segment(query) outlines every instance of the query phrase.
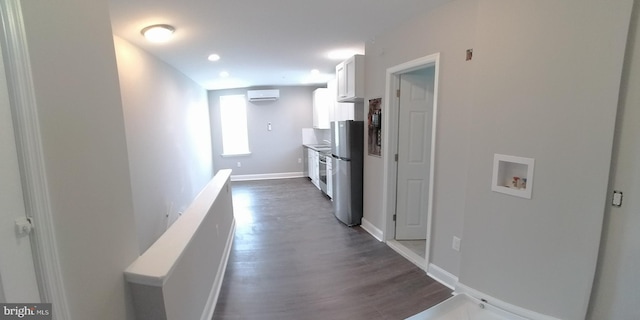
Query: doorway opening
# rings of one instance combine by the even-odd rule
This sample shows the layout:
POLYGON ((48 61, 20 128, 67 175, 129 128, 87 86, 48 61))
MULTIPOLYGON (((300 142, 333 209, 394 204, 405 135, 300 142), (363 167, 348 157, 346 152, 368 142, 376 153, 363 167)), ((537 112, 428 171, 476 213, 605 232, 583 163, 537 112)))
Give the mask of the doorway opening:
POLYGON ((383 231, 384 240, 389 246, 423 270, 428 270, 433 202, 434 168, 437 113, 437 103, 439 60, 438 53, 404 63, 387 69, 386 81, 387 99, 385 107, 386 115, 383 119, 384 137, 383 143, 386 147, 383 155, 384 173, 383 207, 386 213, 383 231))

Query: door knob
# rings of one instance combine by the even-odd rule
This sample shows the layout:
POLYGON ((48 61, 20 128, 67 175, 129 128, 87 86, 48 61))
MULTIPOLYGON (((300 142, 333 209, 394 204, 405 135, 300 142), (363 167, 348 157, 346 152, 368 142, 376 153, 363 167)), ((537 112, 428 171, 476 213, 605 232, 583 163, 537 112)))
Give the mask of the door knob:
POLYGON ((16 227, 17 235, 21 236, 25 235, 29 235, 33 228, 33 226, 31 218, 23 217, 19 217, 15 219, 15 223, 16 227))

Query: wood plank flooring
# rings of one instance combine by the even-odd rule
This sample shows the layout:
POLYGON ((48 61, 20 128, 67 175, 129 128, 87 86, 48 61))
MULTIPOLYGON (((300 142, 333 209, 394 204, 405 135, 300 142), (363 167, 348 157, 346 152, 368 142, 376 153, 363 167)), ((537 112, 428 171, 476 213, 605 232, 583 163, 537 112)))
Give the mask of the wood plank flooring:
POLYGON ((225 276, 213 319, 348 319, 352 320, 403 319, 426 309, 450 297, 452 291, 427 276, 424 271, 418 268, 359 227, 348 228, 333 216, 331 202, 305 178, 292 179, 239 182, 233 182, 232 187, 236 225, 236 233, 225 276))

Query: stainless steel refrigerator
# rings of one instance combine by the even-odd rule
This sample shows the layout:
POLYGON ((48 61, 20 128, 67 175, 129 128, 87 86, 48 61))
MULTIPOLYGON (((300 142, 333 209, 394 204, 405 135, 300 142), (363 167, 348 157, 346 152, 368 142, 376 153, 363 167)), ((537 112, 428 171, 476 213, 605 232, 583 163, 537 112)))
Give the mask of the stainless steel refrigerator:
POLYGON ((363 165, 364 135, 364 121, 357 121, 349 120, 347 121, 335 121, 331 122, 331 138, 332 166, 333 194, 333 207, 335 216, 342 222, 349 226, 360 225, 363 214, 362 210, 363 206, 363 165))

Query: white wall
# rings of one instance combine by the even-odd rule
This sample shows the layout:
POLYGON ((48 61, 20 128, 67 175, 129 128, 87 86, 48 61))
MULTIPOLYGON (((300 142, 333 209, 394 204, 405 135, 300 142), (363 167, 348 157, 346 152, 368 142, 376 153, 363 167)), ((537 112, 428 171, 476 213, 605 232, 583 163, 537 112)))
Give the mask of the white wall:
POLYGON ((606 319, 640 319, 640 279, 638 271, 640 264, 640 214, 640 166, 640 91, 636 88, 640 88, 640 33, 638 29, 638 22, 640 11, 640 1, 636 0, 634 7, 622 81, 613 156, 609 194, 615 190, 624 191, 623 206, 619 207, 606 206, 603 236, 597 275, 588 318, 593 320, 606 319))
POLYGON ((22 4, 40 124, 48 187, 52 208, 64 286, 73 320, 88 319, 132 319, 131 305, 126 292, 123 271, 138 255, 123 114, 107 1, 64 0, 56 1, 35 1, 25 0, 22 4))
POLYGON ((269 102, 247 102, 247 115, 250 155, 244 156, 222 157, 222 140, 220 124, 219 97, 223 95, 246 94, 247 88, 209 91, 209 98, 214 167, 218 170, 225 169, 233 169, 233 175, 289 173, 303 173, 303 163, 298 163, 298 159, 303 157, 302 136, 302 128, 312 128, 312 92, 317 87, 303 86, 286 86, 284 87, 273 87, 280 90, 280 100, 269 102), (270 121, 272 125, 272 131, 267 131, 267 125, 270 121), (241 167, 237 167, 237 162, 241 162, 241 167))
POLYGON ((594 275, 606 197, 616 109, 625 44, 632 1, 535 1, 479 0, 476 43, 474 50, 475 71, 469 163, 460 282, 509 303, 562 319, 584 319, 594 275), (533 199, 527 200, 491 192, 490 185, 494 153, 528 157, 536 159, 533 186, 533 199))
POLYGON ((144 252, 166 229, 191 202, 212 177, 211 144, 207 96, 206 91, 190 79, 167 64, 119 37, 114 37, 125 121, 127 143, 137 231, 140 253, 144 252))
MULTIPOLYGON (((433 263, 459 278, 462 283, 510 303, 564 319, 584 319, 595 268, 606 194, 618 90, 631 1, 528 1, 478 0, 474 1, 451 1, 378 37, 366 47, 367 99, 383 96, 384 101, 384 72, 386 68, 437 52, 441 53, 433 232, 431 258, 433 263), (490 188, 493 153, 502 153, 535 158, 536 166, 533 200, 526 200, 492 192, 490 188), (453 235, 463 236, 461 256, 450 248, 453 235), (464 62, 465 51, 474 48, 474 59, 470 62, 464 62)), ((365 219, 382 229, 384 216, 381 207, 382 160, 365 156, 365 219)))
MULTIPOLYGON (((436 151, 432 246, 432 262, 450 273, 457 275, 459 266, 459 253, 451 249, 452 236, 462 237, 462 222, 464 211, 465 190, 464 185, 466 178, 469 118, 471 106, 471 79, 473 63, 465 61, 465 50, 473 47, 475 31, 476 1, 451 1, 375 39, 375 43, 369 42, 366 45, 365 71, 366 75, 366 100, 381 97, 384 103, 387 98, 385 92, 385 77, 386 69, 411 60, 439 52, 441 52, 438 111, 437 140, 436 151)), ((381 158, 365 155, 364 166, 364 218, 375 225, 379 230, 383 228, 384 214, 381 207, 382 191, 383 162, 381 158)))

